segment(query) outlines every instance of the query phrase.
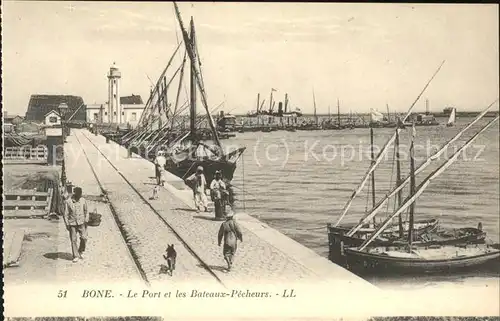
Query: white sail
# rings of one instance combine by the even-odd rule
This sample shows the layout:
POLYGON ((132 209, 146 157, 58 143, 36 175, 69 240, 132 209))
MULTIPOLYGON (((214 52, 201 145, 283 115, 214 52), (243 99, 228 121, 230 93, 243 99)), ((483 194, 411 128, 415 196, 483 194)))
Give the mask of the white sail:
POLYGON ((450 116, 447 123, 447 126, 453 126, 455 124, 456 118, 456 108, 453 108, 451 112, 450 116))
POLYGON ((359 248, 360 251, 364 250, 390 223, 393 218, 400 214, 416 201, 417 198, 421 195, 431 182, 435 178, 444 172, 453 162, 457 160, 462 151, 468 147, 477 137, 495 122, 499 119, 499 115, 497 117, 484 126, 482 129, 473 136, 460 148, 443 164, 426 177, 418 187, 415 193, 406 199, 399 209, 389 216, 384 222, 359 248))
POLYGON ((379 122, 383 121, 384 117, 385 116, 381 113, 372 109, 371 110, 371 122, 379 122))

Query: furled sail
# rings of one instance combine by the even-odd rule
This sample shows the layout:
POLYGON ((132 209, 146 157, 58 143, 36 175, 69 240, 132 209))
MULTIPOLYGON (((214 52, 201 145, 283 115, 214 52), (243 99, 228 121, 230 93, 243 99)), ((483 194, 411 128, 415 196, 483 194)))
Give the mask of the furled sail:
POLYGON ((473 136, 460 148, 443 164, 426 177, 418 187, 415 193, 409 196, 397 211, 396 211, 386 219, 380 227, 359 247, 360 251, 364 250, 374 239, 380 235, 383 231, 390 223, 393 218, 400 214, 416 201, 417 198, 421 195, 431 182, 435 178, 441 174, 456 160, 463 150, 467 148, 477 137, 499 119, 499 115, 497 117, 488 123, 479 131, 473 136))
MULTIPOLYGON (((337 221, 334 226, 338 226, 345 215, 349 209, 356 196, 360 193, 367 181, 370 176, 381 161, 387 152, 390 145, 394 140, 396 136, 395 132, 392 137, 385 144, 366 173, 364 177, 358 186, 353 192, 350 198, 344 207, 342 213, 337 221)), ((445 61, 443 61, 434 73, 433 75, 424 87, 410 107, 403 119, 401 121, 404 123, 411 113, 412 110, 416 104, 431 82, 435 77, 440 70, 443 65, 445 61)), ((398 134, 401 128, 397 128, 398 134)))
MULTIPOLYGON (((461 137, 463 133, 469 129, 476 123, 485 116, 488 111, 498 100, 498 99, 493 102, 484 110, 470 123, 463 129, 447 142, 443 146, 416 169, 415 174, 416 175, 423 171, 423 170, 435 160, 439 158, 447 149, 451 144, 461 137)), ((351 236, 359 230, 362 226, 370 221, 387 202, 388 200, 406 186, 410 181, 410 175, 398 185, 394 188, 383 198, 378 202, 376 206, 371 209, 360 221, 360 222, 347 233, 348 236, 351 236)))

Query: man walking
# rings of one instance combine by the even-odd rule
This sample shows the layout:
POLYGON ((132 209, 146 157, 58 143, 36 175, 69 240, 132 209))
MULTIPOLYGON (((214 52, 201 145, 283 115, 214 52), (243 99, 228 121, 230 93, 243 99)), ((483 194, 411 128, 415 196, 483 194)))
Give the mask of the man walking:
POLYGON ((198 165, 197 171, 186 179, 186 180, 193 189, 195 206, 196 206, 198 212, 202 210, 206 212, 208 211, 207 206, 208 206, 208 202, 206 194, 206 186, 207 184, 206 179, 203 173, 203 167, 198 165))
POLYGON ((237 242, 239 239, 242 243, 242 234, 240 229, 238 225, 233 218, 234 212, 229 212, 226 217, 226 221, 221 224, 218 234, 218 245, 221 246, 222 239, 224 240, 223 251, 223 255, 226 262, 228 266, 227 270, 230 271, 232 266, 233 260, 237 247, 237 242))
POLYGON ((165 176, 165 170, 166 172, 165 166, 167 162, 167 160, 165 156, 165 151, 162 150, 158 151, 158 152, 154 162, 155 166, 155 174, 157 182, 157 186, 158 185, 164 186, 165 176))
POLYGON ((214 203, 215 211, 215 220, 223 220, 225 213, 225 203, 227 198, 227 194, 226 185, 222 179, 222 174, 220 170, 215 171, 215 176, 210 185, 211 194, 211 198, 214 203))
POLYGON ((74 189, 73 196, 65 201, 65 208, 63 218, 70 235, 74 263, 78 262, 79 259, 83 259, 83 255, 85 251, 87 239, 87 224, 89 220, 89 216, 86 201, 82 196, 82 190, 79 186, 74 189), (77 246, 77 233, 80 237, 80 242, 77 246))

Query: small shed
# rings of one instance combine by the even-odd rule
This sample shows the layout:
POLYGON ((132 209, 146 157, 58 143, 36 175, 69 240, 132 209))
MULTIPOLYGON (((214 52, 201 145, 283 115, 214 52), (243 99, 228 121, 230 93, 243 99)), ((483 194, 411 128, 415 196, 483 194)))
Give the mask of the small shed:
POLYGON ((54 110, 49 111, 44 117, 45 120, 44 123, 47 126, 56 126, 61 125, 61 117, 59 113, 54 110))
POLYGON ((4 123, 3 126, 4 133, 12 133, 14 130, 14 125, 10 123, 4 123))

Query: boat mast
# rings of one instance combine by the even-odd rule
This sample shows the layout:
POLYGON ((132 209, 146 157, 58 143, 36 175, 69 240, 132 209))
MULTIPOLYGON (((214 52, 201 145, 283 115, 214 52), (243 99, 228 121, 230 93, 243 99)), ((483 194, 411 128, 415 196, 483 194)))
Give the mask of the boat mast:
POLYGON ((390 122, 390 113, 388 103, 386 103, 387 115, 387 121, 390 122))
MULTIPOLYGON (((221 156, 224 158, 226 157, 221 143, 213 120, 209 109, 205 90, 203 84, 202 85, 201 72, 195 67, 195 72, 196 82, 198 86, 198 89, 200 92, 202 103, 207 115, 209 125, 213 135, 213 139, 216 144, 221 156)), ((177 19, 184 39, 186 50, 191 61, 195 56, 192 47, 188 44, 191 43, 188 34, 183 24, 182 19, 180 15, 179 9, 176 2, 174 2, 174 7, 177 19)))
POLYGON ((257 102, 256 111, 257 115, 259 113, 260 99, 260 93, 258 93, 257 98, 257 102))
MULTIPOLYGON (((413 195, 415 192, 415 167, 414 150, 415 128, 415 126, 413 122, 412 134, 412 138, 410 148, 410 195, 413 195)), ((414 217, 414 213, 415 201, 411 203, 409 211, 409 224, 408 237, 409 251, 411 252, 412 245, 413 239, 414 217)), ((401 215, 398 216, 401 217, 401 215)))
MULTIPOLYGON (((393 142, 395 138, 395 133, 385 144, 380 151, 377 156, 374 164, 369 167, 362 180, 352 194, 348 201, 345 205, 340 216, 334 226, 338 226, 343 218, 346 214, 353 202, 355 197, 360 193, 367 181, 370 176, 370 174, 374 171, 376 166, 381 162, 382 158, 388 150, 388 146, 393 142)), ((402 121, 404 123, 411 113, 415 105, 426 90, 427 88, 440 70, 445 62, 444 60, 439 66, 432 76, 418 95, 408 110, 402 121)), ((400 130, 399 128, 396 130, 400 130)))
MULTIPOLYGON (((398 187, 401 183, 401 171, 400 164, 399 143, 399 133, 400 132, 396 131, 395 146, 396 169, 397 173, 396 184, 398 187)), ((404 235, 403 230, 403 226, 402 217, 400 214, 398 218, 399 232, 399 236, 402 238, 404 235)), ((400 207, 402 203, 402 190, 399 190, 397 194, 398 207, 400 207)))
POLYGON ((313 91, 313 96, 314 112, 314 116, 316 125, 318 125, 318 120, 316 110, 316 104, 315 97, 314 88, 313 91))
POLYGON ((190 131, 192 139, 196 140, 196 106, 197 90, 196 69, 195 65, 196 59, 196 52, 195 48, 196 42, 194 24, 193 17, 191 17, 190 26, 190 37, 191 41, 188 45, 192 47, 193 56, 190 60, 191 71, 190 72, 190 131))
MULTIPOLYGON (((340 109, 339 100, 337 97, 337 115, 338 125, 339 129, 341 127, 340 116, 340 109)), ((372 154, 373 155, 373 152, 372 150, 372 154)), ((372 158, 374 157, 372 156, 372 158)))
POLYGON ((269 110, 269 115, 272 111, 273 107, 273 89, 272 87, 270 95, 269 110))
MULTIPOLYGON (((371 122, 370 127, 370 131, 371 151, 371 165, 372 167, 375 163, 374 146, 374 144, 373 123, 374 122, 371 122)), ((372 199, 372 207, 376 207, 375 185, 375 171, 372 171, 371 176, 372 199)), ((373 221, 373 225, 375 226, 376 221, 374 216, 373 221)))
MULTIPOLYGON (((485 116, 488 111, 498 100, 497 99, 493 102, 484 110, 470 123, 463 129, 447 142, 441 146, 439 150, 429 157, 415 170, 415 176, 421 172, 428 166, 431 164, 446 151, 451 144, 461 137, 463 133, 469 129, 476 123, 485 116)), ((399 185, 395 187, 380 200, 375 208, 372 208, 372 210, 360 220, 358 224, 350 230, 346 235, 351 236, 362 227, 362 225, 368 222, 371 218, 377 214, 380 209, 387 203, 389 199, 395 195, 405 187, 410 181, 410 177, 408 175, 399 185)))
POLYGON ((500 118, 498 115, 497 117, 491 121, 484 126, 476 133, 463 145, 449 158, 422 181, 419 185, 414 194, 408 196, 400 208, 388 217, 386 219, 382 224, 358 249, 362 251, 389 225, 391 221, 395 216, 400 215, 404 211, 421 195, 431 182, 435 178, 444 172, 452 163, 456 161, 462 152, 483 132, 487 129, 500 118))

